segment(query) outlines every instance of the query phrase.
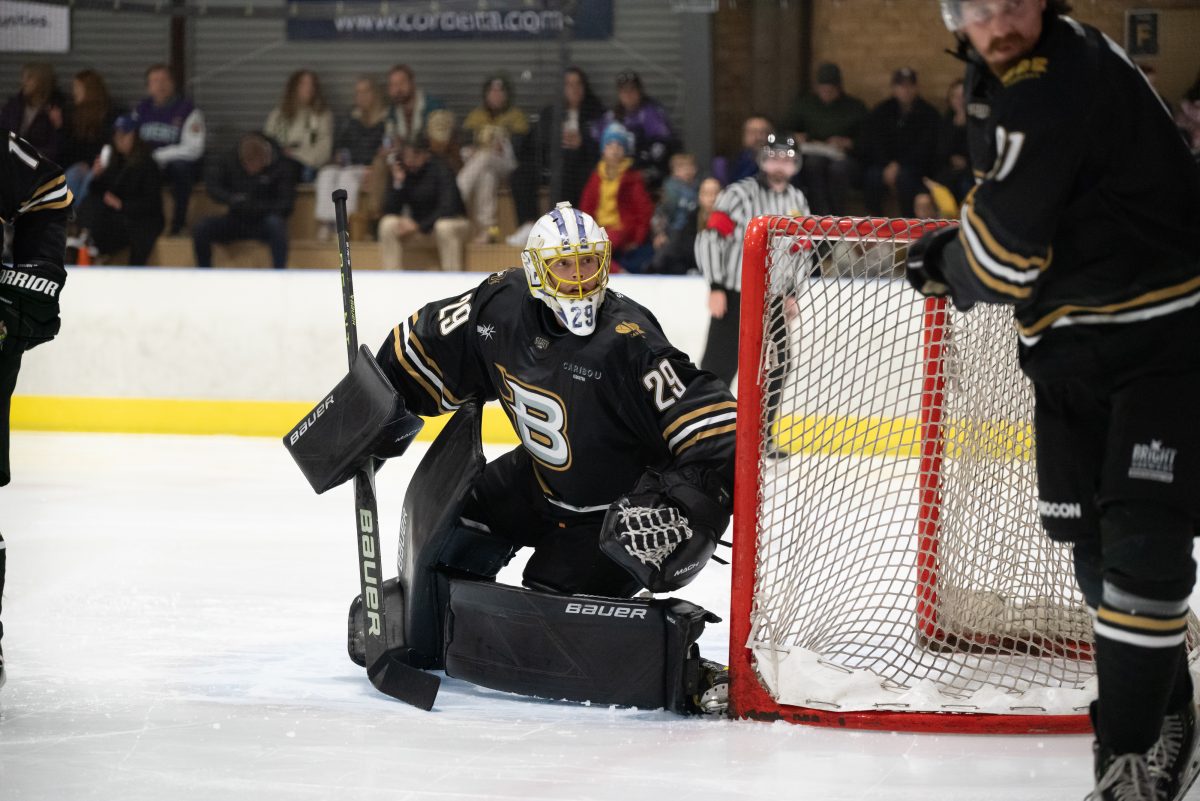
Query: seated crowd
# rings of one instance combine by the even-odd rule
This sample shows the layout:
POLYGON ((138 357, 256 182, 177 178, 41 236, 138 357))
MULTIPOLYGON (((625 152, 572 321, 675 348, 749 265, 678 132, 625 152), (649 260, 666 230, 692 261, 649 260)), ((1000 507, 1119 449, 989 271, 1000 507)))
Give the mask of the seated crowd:
MULTIPOLYGON (((391 68, 382 84, 366 74, 356 80, 350 109, 331 109, 315 71, 300 68, 288 77, 279 104, 266 115, 261 130, 244 132, 228 153, 207 152, 205 115, 180 90, 168 65, 154 64, 145 70, 145 97, 124 110, 110 95, 103 76, 89 68, 74 74, 69 97, 60 93, 50 64, 32 63, 23 66, 19 91, 0 108, 0 126, 15 131, 63 167, 76 200, 73 245, 86 258, 133 265, 148 264, 160 234, 191 236, 195 264, 212 266, 214 244, 254 239, 266 243, 276 268, 288 265, 289 225, 299 186, 312 185, 313 230, 318 241, 330 241, 334 225, 333 188, 348 190, 347 210, 359 235, 378 239, 380 265, 384 270, 432 266, 429 258, 405 261, 406 248, 423 247, 443 270, 464 269, 468 244, 499 243, 521 247, 546 198, 569 201, 593 215, 613 239, 615 270, 675 274, 697 272, 692 245, 720 187, 758 173, 757 153, 771 133, 794 136, 803 158, 792 183, 804 192, 813 213, 952 217, 973 183, 966 152, 966 113, 961 80, 948 87, 941 112, 921 95, 915 70, 901 66, 891 76, 891 96, 872 108, 844 91, 841 69, 831 62, 817 66, 811 90, 800 93, 779 125, 762 113, 744 119, 740 151, 702 166, 684 149, 663 106, 646 93, 639 74, 623 70, 614 81, 615 104, 606 109, 583 70, 571 66, 563 75, 561 102, 545 104, 533 118, 522 109, 507 76, 493 74, 482 83, 479 104, 462 118, 418 85, 413 69, 401 63, 391 68), (225 207, 224 213, 188 221, 189 201, 201 179, 209 199, 225 207), (501 229, 498 198, 505 187, 510 192, 515 228, 506 239, 501 229)), ((1200 159, 1200 79, 1179 103, 1177 122, 1200 159)))

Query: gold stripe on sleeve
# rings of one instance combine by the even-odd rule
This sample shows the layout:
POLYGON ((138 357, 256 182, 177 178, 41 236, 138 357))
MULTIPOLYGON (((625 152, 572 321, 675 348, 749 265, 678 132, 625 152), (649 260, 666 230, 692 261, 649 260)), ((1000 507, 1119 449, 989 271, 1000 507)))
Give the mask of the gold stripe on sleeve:
POLYGON ((664 440, 669 440, 674 431, 684 424, 696 418, 707 414, 714 413, 724 410, 736 409, 736 401, 725 401, 699 408, 681 416, 671 423, 662 433, 664 440))

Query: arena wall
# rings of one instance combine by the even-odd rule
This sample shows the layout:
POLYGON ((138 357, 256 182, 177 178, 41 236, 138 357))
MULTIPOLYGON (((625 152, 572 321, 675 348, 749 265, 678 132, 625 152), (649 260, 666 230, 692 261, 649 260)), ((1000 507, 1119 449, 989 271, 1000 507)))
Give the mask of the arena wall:
MULTIPOLYGON (((305 271, 73 268, 62 299, 63 330, 56 340, 26 354, 13 406, 13 429, 282 436, 346 371, 339 274, 332 270, 305 271)), ((426 302, 467 292, 481 280, 480 274, 361 272, 354 277, 360 341, 375 350, 398 321, 426 302)), ((699 359, 707 330, 707 289, 701 277, 615 276, 611 285, 652 309, 675 346, 699 359)), ((491 441, 516 441, 499 408, 490 409, 484 436, 491 441)), ((428 424, 422 437, 431 437, 441 426, 428 424)))

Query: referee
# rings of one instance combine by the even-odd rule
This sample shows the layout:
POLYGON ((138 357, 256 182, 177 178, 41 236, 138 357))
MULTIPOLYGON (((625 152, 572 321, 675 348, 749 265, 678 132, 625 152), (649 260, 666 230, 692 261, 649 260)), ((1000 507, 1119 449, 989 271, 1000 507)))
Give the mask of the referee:
MULTIPOLYGON (((771 134, 759 152, 760 173, 730 184, 719 194, 706 226, 695 238, 695 258, 710 286, 709 305, 711 321, 701 366, 731 385, 737 372, 742 266, 742 242, 747 224, 756 216, 767 215, 804 216, 809 214, 809 206, 804 194, 789 183, 800 167, 799 152, 794 139, 771 134)), ((781 324, 772 327, 780 355, 779 364, 786 364, 786 327, 781 324)))

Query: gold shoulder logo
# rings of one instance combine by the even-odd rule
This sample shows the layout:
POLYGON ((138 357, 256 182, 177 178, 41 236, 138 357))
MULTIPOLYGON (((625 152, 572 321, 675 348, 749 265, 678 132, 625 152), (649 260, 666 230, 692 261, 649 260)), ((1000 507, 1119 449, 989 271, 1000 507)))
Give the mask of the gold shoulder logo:
POLYGON ((1048 65, 1048 59, 1044 57, 1035 57, 1021 60, 1007 71, 1001 79, 1004 86, 1008 87, 1023 80, 1040 77, 1046 73, 1048 65))
POLYGON ((644 336, 645 334, 640 325, 634 322, 625 321, 620 323, 615 327, 615 331, 620 334, 624 334, 635 337, 640 336, 644 336))
POLYGON ((507 275, 517 268, 510 268, 505 270, 494 273, 488 277, 487 282, 490 285, 494 285, 503 281, 507 275))

